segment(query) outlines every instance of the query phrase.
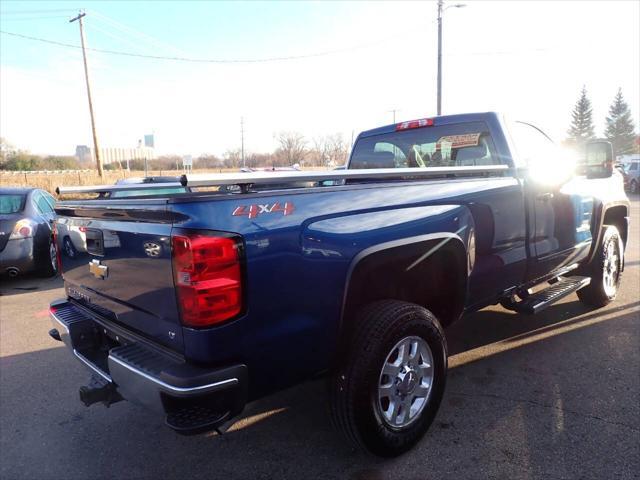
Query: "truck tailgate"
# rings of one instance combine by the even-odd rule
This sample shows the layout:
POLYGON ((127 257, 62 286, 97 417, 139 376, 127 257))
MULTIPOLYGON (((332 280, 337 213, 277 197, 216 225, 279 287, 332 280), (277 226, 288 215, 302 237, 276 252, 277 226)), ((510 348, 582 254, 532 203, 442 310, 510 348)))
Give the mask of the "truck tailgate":
POLYGON ((175 215, 167 211, 165 202, 150 200, 147 205, 138 201, 128 205, 114 205, 112 200, 108 206, 101 202, 74 206, 62 204, 57 209, 57 239, 67 294, 97 314, 179 352, 183 352, 183 340, 173 279, 171 256, 171 231, 175 215))

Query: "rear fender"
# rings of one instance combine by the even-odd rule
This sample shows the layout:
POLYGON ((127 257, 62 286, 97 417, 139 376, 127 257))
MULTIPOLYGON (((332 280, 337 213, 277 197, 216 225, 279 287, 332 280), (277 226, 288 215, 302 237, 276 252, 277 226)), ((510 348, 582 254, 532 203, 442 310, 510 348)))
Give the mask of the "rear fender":
POLYGON ((421 305, 433 312, 442 324, 446 326, 459 318, 463 311, 467 294, 468 274, 473 264, 474 224, 471 216, 464 207, 465 214, 457 216, 458 226, 454 231, 441 231, 398 239, 380 243, 361 250, 353 259, 348 269, 338 335, 338 357, 342 355, 350 343, 356 324, 357 313, 365 304, 384 299, 397 299, 421 305))

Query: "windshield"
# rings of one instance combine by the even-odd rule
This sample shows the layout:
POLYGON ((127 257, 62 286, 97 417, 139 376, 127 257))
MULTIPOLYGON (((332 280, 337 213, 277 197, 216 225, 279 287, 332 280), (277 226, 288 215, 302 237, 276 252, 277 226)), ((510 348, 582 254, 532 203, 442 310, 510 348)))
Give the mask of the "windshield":
POLYGON ((23 210, 25 199, 25 195, 15 194, 0 194, 0 214, 8 214, 17 213, 23 210))
POLYGON ((419 128, 376 135, 359 139, 354 147, 349 169, 382 168, 412 168, 419 167, 491 165, 499 163, 487 124, 481 122, 470 122, 466 123, 419 128))

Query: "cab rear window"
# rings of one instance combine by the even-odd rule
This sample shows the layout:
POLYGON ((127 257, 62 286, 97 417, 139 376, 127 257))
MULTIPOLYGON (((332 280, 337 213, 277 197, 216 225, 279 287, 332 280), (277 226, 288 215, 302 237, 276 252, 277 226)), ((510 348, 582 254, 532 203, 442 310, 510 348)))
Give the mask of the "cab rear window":
POLYGON ((492 165, 500 163, 487 125, 481 121, 450 125, 432 126, 376 135, 359 139, 355 144, 349 167, 351 169, 436 167, 456 167, 492 165))

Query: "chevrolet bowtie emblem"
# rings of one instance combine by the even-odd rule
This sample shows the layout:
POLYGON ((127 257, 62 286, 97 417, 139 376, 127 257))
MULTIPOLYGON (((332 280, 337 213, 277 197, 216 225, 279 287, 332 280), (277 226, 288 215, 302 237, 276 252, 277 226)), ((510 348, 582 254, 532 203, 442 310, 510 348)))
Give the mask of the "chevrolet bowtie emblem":
POLYGON ((92 274, 97 278, 105 279, 108 275, 108 267, 105 265, 101 265, 99 260, 92 260, 89 264, 89 269, 92 274))

